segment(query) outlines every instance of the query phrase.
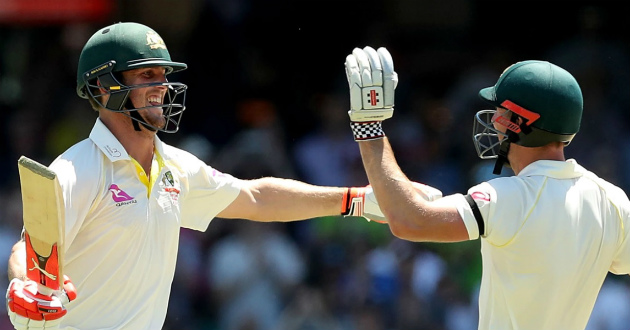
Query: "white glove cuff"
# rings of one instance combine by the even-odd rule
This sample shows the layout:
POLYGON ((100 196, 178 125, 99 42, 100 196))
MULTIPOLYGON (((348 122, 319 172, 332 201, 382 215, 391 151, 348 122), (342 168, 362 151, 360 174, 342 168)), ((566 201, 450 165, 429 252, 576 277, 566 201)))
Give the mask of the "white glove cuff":
POLYGON ((378 139, 385 137, 385 134, 382 128, 381 121, 376 121, 374 122, 351 122, 351 127, 355 142, 356 141, 362 141, 378 139))

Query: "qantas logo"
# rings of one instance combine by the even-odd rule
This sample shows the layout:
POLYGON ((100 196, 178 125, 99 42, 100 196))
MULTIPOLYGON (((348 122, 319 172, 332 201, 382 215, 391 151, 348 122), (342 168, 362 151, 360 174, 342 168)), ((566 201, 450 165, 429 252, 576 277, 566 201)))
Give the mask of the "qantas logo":
POLYGON ((112 194, 112 199, 116 202, 116 206, 120 206, 128 204, 136 203, 137 202, 133 197, 129 195, 121 189, 115 184, 111 184, 113 185, 110 185, 109 190, 112 194))

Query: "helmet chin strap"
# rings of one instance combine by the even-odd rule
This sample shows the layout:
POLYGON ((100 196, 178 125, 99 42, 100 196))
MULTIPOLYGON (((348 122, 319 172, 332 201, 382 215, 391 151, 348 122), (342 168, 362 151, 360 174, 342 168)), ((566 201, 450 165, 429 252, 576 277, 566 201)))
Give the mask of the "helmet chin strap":
POLYGON ((497 160, 496 160, 493 172, 493 174, 500 175, 503 168, 505 164, 509 165, 509 161, 507 157, 509 151, 510 145, 509 139, 506 138, 501 142, 500 147, 498 154, 497 160))
MULTIPOLYGON (((124 109, 137 109, 128 96, 130 91, 115 91, 110 93, 110 97, 107 101, 106 107, 109 109, 117 109, 116 112, 124 109)), ((135 111, 130 111, 130 119, 135 131, 141 131, 140 124, 146 129, 150 131, 156 131, 156 129, 146 125, 143 119, 138 112, 134 110, 135 111)), ((108 88, 111 86, 120 86, 120 84, 113 74, 106 74, 99 77, 98 84, 108 88)))
MULTIPOLYGON (((137 112, 139 111, 129 111, 130 115, 133 119, 130 118, 131 121, 135 131, 141 131, 140 123, 145 129, 146 129, 153 132, 157 131, 156 129, 144 123, 144 118, 137 112)), ((130 109, 135 109, 135 107, 130 99, 128 98, 126 103, 125 104, 125 108, 130 109)))
MULTIPOLYGON (((512 131, 508 131, 505 139, 501 142, 500 147, 493 171, 493 174, 500 175, 504 165, 510 165, 508 158, 508 154, 511 142, 517 142, 521 139, 518 134, 512 131)), ((514 123, 518 122, 518 115, 512 113, 510 121, 514 123)), ((532 130, 523 123, 520 126, 521 130, 526 130, 528 134, 532 130)))

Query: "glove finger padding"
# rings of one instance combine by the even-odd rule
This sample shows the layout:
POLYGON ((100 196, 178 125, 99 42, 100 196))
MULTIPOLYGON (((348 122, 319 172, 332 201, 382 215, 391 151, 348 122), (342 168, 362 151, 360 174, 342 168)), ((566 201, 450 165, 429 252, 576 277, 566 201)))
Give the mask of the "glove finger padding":
POLYGON ((11 313, 9 317, 12 324, 16 330, 58 330, 62 319, 50 320, 43 320, 39 321, 30 319, 22 316, 15 313, 11 313))
POLYGON ((346 74, 349 84, 350 91, 351 109, 354 110, 361 110, 362 108, 361 88, 362 82, 358 64, 357 60, 355 56, 351 54, 347 56, 345 64, 346 70, 346 74))
POLYGON ((373 221, 381 223, 387 223, 387 221, 379 206, 371 186, 366 186, 365 200, 364 215, 369 221, 373 221))
POLYGON ((348 113, 352 122, 368 122, 381 121, 389 118, 393 116, 394 96, 394 91, 396 87, 398 79, 397 75, 393 70, 393 60, 387 49, 380 47, 377 52, 371 47, 368 46, 363 49, 355 48, 352 53, 346 57, 345 68, 350 90, 351 105, 351 109, 348 113))
POLYGON ((76 288, 69 277, 70 276, 64 275, 63 289, 64 290, 53 293, 53 295, 57 296, 61 301, 64 305, 71 301, 72 301, 77 298, 77 293, 76 288))
POLYGON ((372 75, 371 75, 373 86, 383 86, 383 67, 377 51, 372 48, 368 46, 364 48, 364 51, 369 60, 369 64, 371 68, 372 75))
POLYGON ((398 83, 398 78, 397 74, 394 70, 393 60, 390 53, 384 48, 382 47, 378 49, 378 53, 380 60, 382 64, 383 78, 384 100, 384 107, 394 107, 394 102, 395 89, 398 83))
POLYGON ((422 196, 424 200, 430 201, 434 201, 443 197, 443 193, 438 189, 421 183, 415 182, 412 181, 412 184, 418 194, 422 196))
POLYGON ((365 51, 355 47, 352 54, 355 58, 357 60, 359 72, 360 72, 361 84, 362 87, 368 87, 375 86, 372 80, 372 68, 369 60, 365 51))

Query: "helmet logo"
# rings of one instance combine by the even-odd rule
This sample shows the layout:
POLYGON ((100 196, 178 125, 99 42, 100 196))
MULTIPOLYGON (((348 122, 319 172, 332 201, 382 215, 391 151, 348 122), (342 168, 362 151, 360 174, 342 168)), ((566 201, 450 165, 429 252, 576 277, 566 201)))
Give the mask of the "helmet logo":
POLYGON ((148 46, 152 49, 157 49, 161 48, 162 49, 166 49, 166 46, 163 40, 156 32, 149 30, 146 35, 147 43, 148 46))
POLYGON ((497 123, 516 133, 520 133, 521 130, 519 126, 515 123, 511 121, 500 113, 496 112, 492 118, 492 121, 497 123))
MULTIPOLYGON (((501 103, 502 107, 514 113, 527 120, 524 124, 528 126, 540 118, 540 114, 533 112, 518 105, 508 100, 506 100, 501 103)), ((506 126, 510 130, 516 133, 520 133, 521 131, 519 125, 510 121, 506 118, 502 116, 497 116, 496 120, 500 124, 506 126)))
POLYGON ((525 125, 530 125, 535 121, 540 118, 540 114, 534 112, 526 109, 508 100, 505 100, 505 101, 501 103, 501 106, 511 111, 528 120, 525 125))

